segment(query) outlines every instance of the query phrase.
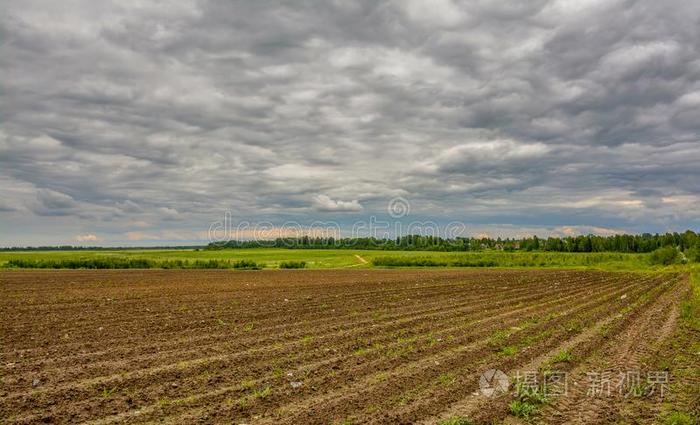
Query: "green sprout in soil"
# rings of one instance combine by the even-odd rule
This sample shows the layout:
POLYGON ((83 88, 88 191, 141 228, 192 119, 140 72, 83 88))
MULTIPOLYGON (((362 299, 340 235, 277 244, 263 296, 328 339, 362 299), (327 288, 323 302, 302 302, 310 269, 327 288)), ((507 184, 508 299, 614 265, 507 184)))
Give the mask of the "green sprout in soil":
POLYGON ((501 348, 500 353, 506 356, 510 356, 515 355, 518 351, 518 349, 514 347, 510 346, 506 346, 501 348))
POLYGON ((572 357, 571 353, 567 350, 564 350, 560 352, 552 359, 552 363, 561 363, 565 362, 568 363, 572 361, 572 357))
POLYGON ((509 404, 509 410, 514 416, 528 419, 534 414, 539 411, 540 407, 549 402, 542 388, 524 385, 524 383, 519 383, 516 389, 517 398, 509 404))
POLYGON ((109 398, 117 391, 117 387, 115 386, 110 389, 106 388, 106 387, 102 389, 101 393, 102 398, 106 398, 105 399, 109 398))

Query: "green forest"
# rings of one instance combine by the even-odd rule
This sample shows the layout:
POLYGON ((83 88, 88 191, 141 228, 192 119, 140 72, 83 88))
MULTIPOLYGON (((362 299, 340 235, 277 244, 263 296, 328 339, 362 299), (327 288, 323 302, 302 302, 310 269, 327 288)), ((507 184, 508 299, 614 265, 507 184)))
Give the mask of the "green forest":
POLYGON ((700 248, 700 234, 689 230, 682 233, 646 234, 633 235, 625 234, 608 236, 588 235, 541 238, 536 236, 518 239, 510 238, 460 238, 448 239, 434 236, 410 235, 389 239, 367 238, 316 238, 307 236, 296 238, 280 238, 273 240, 256 240, 244 241, 234 240, 209 244, 207 249, 241 248, 259 248, 321 249, 402 250, 442 251, 471 251, 492 250, 515 251, 586 252, 648 253, 663 247, 674 247, 693 256, 697 255, 700 248))

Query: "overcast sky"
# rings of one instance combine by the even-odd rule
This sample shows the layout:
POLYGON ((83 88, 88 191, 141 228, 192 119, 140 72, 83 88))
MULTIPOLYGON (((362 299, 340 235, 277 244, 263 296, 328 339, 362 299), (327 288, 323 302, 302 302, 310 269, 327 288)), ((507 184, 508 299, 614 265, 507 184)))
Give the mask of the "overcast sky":
POLYGON ((233 221, 269 222, 274 226, 293 221, 334 220, 346 227, 373 215, 387 218, 387 202, 398 196, 410 202, 410 219, 465 222, 469 234, 516 235, 662 231, 700 229, 700 2, 687 0, 341 1, 74 1, 0 0, 0 245, 79 244, 93 245, 186 243, 205 240, 209 225, 231 211, 233 221))

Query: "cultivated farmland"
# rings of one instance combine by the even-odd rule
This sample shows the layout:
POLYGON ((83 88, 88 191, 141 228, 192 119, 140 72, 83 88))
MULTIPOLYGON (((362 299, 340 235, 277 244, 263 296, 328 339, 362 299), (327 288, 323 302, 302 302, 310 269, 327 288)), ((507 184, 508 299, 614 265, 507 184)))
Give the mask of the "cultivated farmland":
POLYGON ((583 384, 591 371, 610 371, 613 385, 623 371, 669 371, 672 402, 681 405, 693 403, 682 396, 694 378, 677 374, 667 342, 679 326, 681 299, 689 293, 687 275, 553 270, 380 270, 357 269, 337 270, 49 270, 0 272, 0 306, 4 324, 1 339, 2 389, 0 393, 0 415, 6 424, 44 422, 135 423, 162 421, 181 423, 455 423, 460 417, 478 423, 532 415, 551 423, 599 423, 609 421, 653 421, 662 411, 658 393, 631 398, 618 395, 591 398, 583 384), (571 377, 567 393, 533 406, 532 413, 514 409, 512 393, 491 400, 479 393, 479 377, 487 369, 500 369, 511 377, 518 371, 564 371, 571 377))

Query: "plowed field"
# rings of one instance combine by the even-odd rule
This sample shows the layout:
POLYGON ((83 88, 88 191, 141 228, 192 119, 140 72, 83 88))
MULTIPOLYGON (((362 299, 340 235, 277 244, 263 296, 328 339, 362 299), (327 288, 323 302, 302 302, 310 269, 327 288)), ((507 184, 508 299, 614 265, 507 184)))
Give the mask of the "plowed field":
POLYGON ((101 270, 17 271, 0 273, 0 307, 2 312, 0 415, 6 424, 43 422, 136 423, 159 421, 177 423, 437 423, 457 415, 478 423, 514 417, 508 406, 513 394, 488 399, 480 392, 479 378, 486 369, 500 369, 511 377, 518 371, 559 370, 569 374, 568 391, 539 408, 539 418, 549 423, 596 423, 653 420, 662 404, 656 393, 633 400, 620 394, 592 397, 585 384, 590 371, 610 371, 614 388, 621 372, 640 371, 643 379, 654 365, 648 362, 677 326, 679 301, 688 289, 687 277, 679 274, 612 273, 591 271, 473 270, 275 270, 240 272, 221 270, 101 270), (564 351, 569 358, 556 357, 564 351))

